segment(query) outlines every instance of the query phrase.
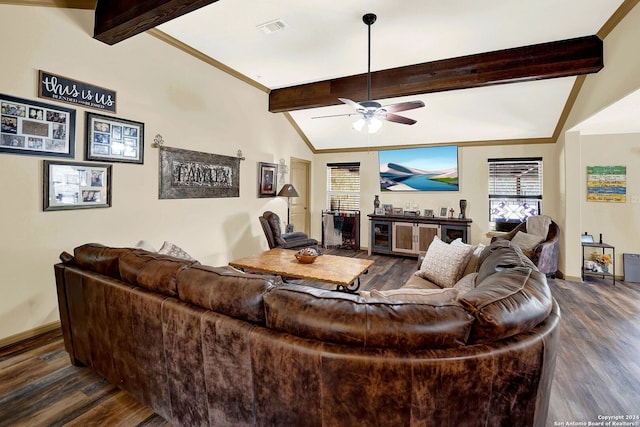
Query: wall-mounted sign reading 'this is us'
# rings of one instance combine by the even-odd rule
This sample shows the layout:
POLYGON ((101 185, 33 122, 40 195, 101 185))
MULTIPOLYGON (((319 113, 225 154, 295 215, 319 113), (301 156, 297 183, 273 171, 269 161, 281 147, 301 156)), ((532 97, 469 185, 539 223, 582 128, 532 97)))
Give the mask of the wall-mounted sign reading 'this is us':
POLYGON ((77 104, 105 111, 116 112, 116 92, 111 90, 53 74, 39 70, 39 86, 38 97, 74 104, 77 104))

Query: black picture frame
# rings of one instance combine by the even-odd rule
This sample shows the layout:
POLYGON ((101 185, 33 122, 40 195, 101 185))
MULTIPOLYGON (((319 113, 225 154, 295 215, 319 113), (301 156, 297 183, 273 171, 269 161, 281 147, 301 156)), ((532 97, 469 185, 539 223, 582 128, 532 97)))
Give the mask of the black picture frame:
POLYGON ((11 96, 0 93, 0 153, 75 158, 75 129, 76 111, 72 109, 11 96))
POLYGON ((65 162, 46 160, 43 163, 43 211, 51 211, 96 208, 106 208, 111 207, 112 164, 104 164, 77 162, 65 162))
POLYGON ((92 161, 103 161, 125 163, 144 164, 144 123, 90 112, 86 112, 86 122, 85 160, 92 161))
POLYGON ((277 164, 262 162, 258 162, 258 197, 260 198, 275 197, 277 192, 277 172, 278 168, 277 164))

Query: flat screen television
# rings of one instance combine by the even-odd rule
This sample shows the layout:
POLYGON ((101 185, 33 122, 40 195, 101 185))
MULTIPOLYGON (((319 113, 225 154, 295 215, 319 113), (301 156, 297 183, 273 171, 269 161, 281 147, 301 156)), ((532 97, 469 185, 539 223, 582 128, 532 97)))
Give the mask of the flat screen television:
POLYGON ((388 150, 379 150, 379 165, 380 191, 459 191, 458 168, 458 146, 437 146, 435 147, 428 147, 388 150))

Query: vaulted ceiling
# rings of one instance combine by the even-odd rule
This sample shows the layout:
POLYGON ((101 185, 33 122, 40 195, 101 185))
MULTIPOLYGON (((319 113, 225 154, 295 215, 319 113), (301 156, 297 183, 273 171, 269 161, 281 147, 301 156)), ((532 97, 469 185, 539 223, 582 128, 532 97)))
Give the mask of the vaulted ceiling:
POLYGON ((327 0, 311 4, 293 0, 248 1, 182 0, 153 0, 137 2, 132 6, 123 0, 97 1, 95 37, 111 45, 150 28, 152 34, 213 64, 270 94, 264 106, 275 114, 284 114, 315 152, 451 143, 469 143, 554 142, 585 74, 597 72, 606 62, 601 40, 638 0, 541 0, 534 2, 458 0, 449 3, 436 0, 405 0, 399 3, 388 0, 327 0), (361 17, 370 11, 378 15, 371 29, 372 98, 384 105, 411 100, 423 100, 427 107, 399 113, 418 121, 413 126, 386 122, 375 135, 351 130, 353 108, 338 101, 339 96, 359 102, 367 99, 367 28, 361 17))

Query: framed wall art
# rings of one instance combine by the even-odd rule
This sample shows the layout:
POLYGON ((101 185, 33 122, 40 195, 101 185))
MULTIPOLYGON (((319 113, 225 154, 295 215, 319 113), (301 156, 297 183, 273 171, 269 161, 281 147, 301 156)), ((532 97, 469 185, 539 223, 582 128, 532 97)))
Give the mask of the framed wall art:
POLYGON ((459 191, 458 162, 458 146, 443 146, 385 150, 379 150, 379 169, 380 191, 459 191))
POLYGON ((86 114, 86 140, 85 159, 95 161, 104 161, 143 164, 144 160, 144 123, 88 112, 86 114))
POLYGON ((626 166, 587 166, 587 202, 611 202, 626 203, 626 189, 627 185, 626 166))
POLYGON ((103 164, 71 162, 60 162, 44 160, 43 187, 43 211, 95 208, 105 208, 111 206, 111 165, 103 164))
POLYGON ((57 75, 41 70, 39 70, 38 77, 39 81, 38 92, 38 97, 73 104, 78 104, 87 107, 116 113, 116 92, 112 90, 69 78, 57 75))
POLYGON ((258 197, 262 198, 267 197, 276 197, 277 179, 277 164, 269 163, 259 162, 258 179, 258 197))
POLYGON ((159 199, 168 199, 211 198, 234 197, 239 197, 239 163, 241 158, 161 146, 160 151, 160 178, 159 199))
POLYGON ((63 157, 73 158, 75 150, 75 124, 76 112, 72 109, 51 105, 45 103, 18 98, 7 95, 0 94, 0 118, 1 122, 0 135, 0 152, 16 154, 63 157))

